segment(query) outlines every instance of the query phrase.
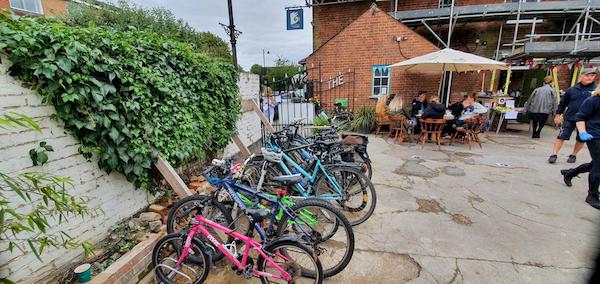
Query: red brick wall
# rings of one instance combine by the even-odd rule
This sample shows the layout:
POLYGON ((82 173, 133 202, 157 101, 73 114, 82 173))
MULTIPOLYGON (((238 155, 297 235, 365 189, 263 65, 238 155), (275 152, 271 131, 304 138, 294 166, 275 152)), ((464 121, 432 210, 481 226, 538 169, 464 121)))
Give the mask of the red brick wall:
MULTIPOLYGON (((49 16, 63 16, 66 14, 67 8, 67 0, 41 0, 42 5, 44 13, 44 15, 49 16)), ((0 10, 6 8, 10 8, 10 5, 9 0, 0 0, 0 10)))
MULTIPOLYGON (((348 70, 355 70, 354 91, 354 102, 350 102, 350 106, 358 106, 368 104, 375 105, 375 100, 367 98, 371 95, 372 65, 387 65, 438 50, 433 44, 382 11, 374 13, 366 11, 340 33, 318 49, 307 60, 307 65, 309 69, 309 78, 318 79, 318 70, 310 67, 321 65, 321 77, 324 81, 348 70), (393 36, 407 37, 400 44, 400 51, 398 43, 393 40, 393 36)), ((418 90, 425 90, 431 93, 437 93, 441 74, 406 73, 397 69, 392 69, 392 75, 390 87, 392 92, 400 91, 407 101, 416 95, 418 90)), ((331 99, 324 96, 322 100, 324 104, 330 103, 331 99)), ((325 81, 321 88, 328 89, 327 83, 325 81)))
MULTIPOLYGON (((315 50, 355 20, 366 11, 367 11, 372 3, 369 1, 365 1, 361 2, 357 2, 341 4, 318 6, 313 7, 313 50, 315 50)), ((379 2, 378 4, 380 9, 387 11, 388 9, 388 2, 379 2)))

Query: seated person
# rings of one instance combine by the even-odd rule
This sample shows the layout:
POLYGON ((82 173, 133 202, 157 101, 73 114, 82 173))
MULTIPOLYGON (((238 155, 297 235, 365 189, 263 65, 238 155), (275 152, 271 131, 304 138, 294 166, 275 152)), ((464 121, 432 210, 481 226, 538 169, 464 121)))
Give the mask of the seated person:
POLYGON ((453 126, 456 127, 463 127, 466 123, 465 121, 484 114, 488 111, 485 107, 476 101, 477 97, 477 93, 473 93, 468 95, 463 102, 463 110, 458 118, 455 118, 453 126))
POLYGON ((388 104, 388 108, 390 115, 398 116, 399 115, 405 118, 404 122, 404 126, 408 134, 412 134, 415 126, 417 122, 416 119, 411 116, 411 108, 404 106, 402 97, 398 92, 388 104))
POLYGON ((415 121, 415 129, 414 133, 417 134, 420 132, 420 127, 418 119, 418 115, 423 113, 425 109, 426 109, 428 104, 427 99, 427 92, 423 91, 419 91, 418 94, 417 98, 414 99, 411 104, 411 117, 410 115, 411 120, 415 121))
POLYGON ((423 119, 441 119, 443 118, 445 114, 446 108, 445 106, 439 103, 439 98, 437 97, 432 97, 429 104, 428 105, 424 111, 421 117, 423 119))

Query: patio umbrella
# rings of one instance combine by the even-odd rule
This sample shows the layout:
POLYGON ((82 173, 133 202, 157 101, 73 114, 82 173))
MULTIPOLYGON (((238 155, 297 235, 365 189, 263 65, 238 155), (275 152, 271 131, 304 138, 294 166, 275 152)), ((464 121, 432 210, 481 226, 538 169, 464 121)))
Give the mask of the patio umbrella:
MULTIPOLYGON (((454 72, 461 72, 483 70, 504 70, 508 69, 505 63, 468 53, 448 48, 446 48, 441 50, 413 58, 390 65, 389 67, 393 67, 407 71, 420 72, 443 72, 447 71, 454 72)), ((450 89, 451 83, 447 83, 448 88, 447 93, 442 100, 447 106, 449 102, 450 89)), ((448 76, 448 82, 451 82, 452 74, 448 76)))
POLYGON ((481 70, 493 70, 498 69, 503 70, 507 69, 506 63, 467 53, 449 48, 446 48, 441 50, 413 58, 390 65, 389 67, 396 67, 403 70, 418 72, 441 72, 446 71, 461 72, 481 70))

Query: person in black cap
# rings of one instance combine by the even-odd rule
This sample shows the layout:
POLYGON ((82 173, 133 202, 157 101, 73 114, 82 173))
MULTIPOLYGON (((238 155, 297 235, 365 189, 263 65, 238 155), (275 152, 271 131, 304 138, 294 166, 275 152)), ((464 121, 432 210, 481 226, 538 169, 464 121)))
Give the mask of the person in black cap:
POLYGON ((571 187, 571 179, 581 173, 589 172, 588 181, 588 195, 585 201, 596 209, 600 209, 600 202, 598 189, 600 185, 600 88, 598 88, 590 98, 586 99, 580 107, 579 112, 575 115, 576 125, 579 132, 578 137, 587 143, 588 149, 592 158, 592 162, 581 165, 573 169, 560 171, 563 174, 565 183, 571 187))
MULTIPOLYGON (((575 116, 584 100, 585 100, 591 96, 591 92, 596 88, 595 82, 596 76, 596 68, 584 68, 581 73, 580 78, 580 82, 574 86, 568 89, 558 106, 554 120, 557 125, 561 123, 561 114, 565 117, 554 145, 553 154, 549 157, 548 162, 552 164, 556 162, 557 156, 565 141, 569 140, 573 131, 576 130, 575 116)), ((584 146, 584 142, 577 136, 575 145, 573 151, 569 156, 567 163, 576 163, 576 156, 584 146)))

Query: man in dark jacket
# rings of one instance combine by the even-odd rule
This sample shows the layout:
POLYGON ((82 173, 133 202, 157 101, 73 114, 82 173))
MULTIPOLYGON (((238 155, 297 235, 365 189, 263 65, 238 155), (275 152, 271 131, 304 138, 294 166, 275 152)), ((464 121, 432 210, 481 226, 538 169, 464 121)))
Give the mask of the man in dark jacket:
POLYGON ((415 98, 412 102, 411 116, 416 117, 419 113, 419 111, 424 112, 428 105, 427 98, 427 93, 424 91, 419 91, 417 98, 415 98))
POLYGON ((422 114, 421 118, 426 119, 430 118, 431 119, 441 119, 443 118, 445 114, 446 108, 445 106, 439 103, 439 99, 436 97, 432 97, 429 104, 422 114))
POLYGON ((579 131, 579 137, 582 141, 586 141, 592 158, 592 162, 581 165, 577 168, 560 171, 564 176, 565 183, 569 186, 571 185, 571 179, 581 173, 589 172, 588 183, 588 195, 585 201, 596 209, 600 209, 600 200, 598 191, 600 186, 600 93, 594 93, 593 97, 587 98, 580 107, 580 111, 575 116, 577 127, 579 131))
MULTIPOLYGON (((580 82, 574 86, 568 89, 558 106, 554 120, 555 124, 560 124, 561 120, 561 115, 563 115, 563 123, 554 145, 553 153, 548 160, 549 163, 555 163, 557 159, 557 156, 565 141, 569 140, 573 131, 576 130, 576 123, 575 116, 584 100, 590 97, 592 92, 596 86, 594 82, 596 75, 596 68, 584 68, 581 73, 580 78, 580 82)), ((585 145, 578 135, 577 136, 574 148, 567 161, 569 163, 576 163, 576 156, 585 145)))

